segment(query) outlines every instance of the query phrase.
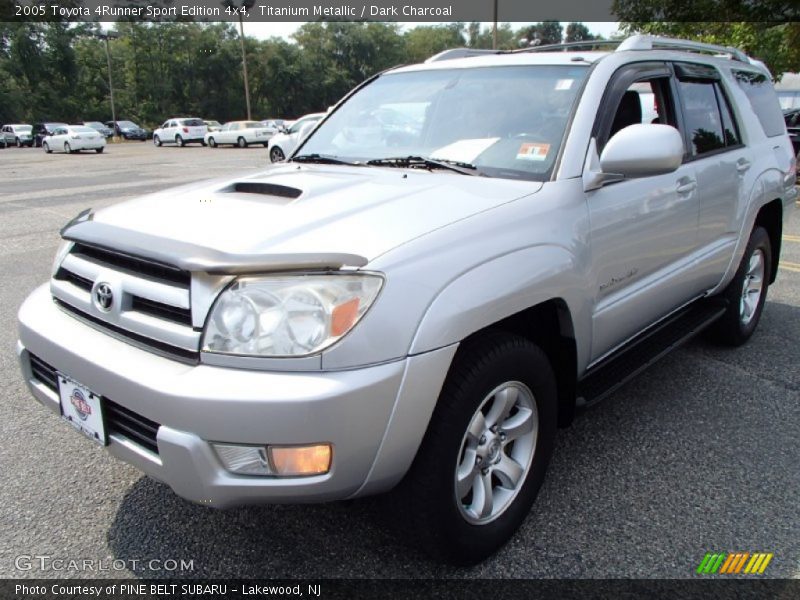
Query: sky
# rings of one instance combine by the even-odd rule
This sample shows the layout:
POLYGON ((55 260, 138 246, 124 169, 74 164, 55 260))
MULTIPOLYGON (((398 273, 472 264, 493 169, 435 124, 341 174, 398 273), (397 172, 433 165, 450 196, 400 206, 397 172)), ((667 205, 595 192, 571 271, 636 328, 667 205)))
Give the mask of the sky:
MULTIPOLYGON (((274 36, 288 39, 291 34, 300 26, 304 23, 300 22, 252 22, 245 25, 245 35, 255 37, 259 39, 265 39, 274 36)), ((589 29, 592 34, 601 34, 607 38, 617 30, 617 22, 583 22, 589 29)), ((439 23, 401 22, 400 25, 405 29, 409 29, 419 25, 435 25, 439 23)), ((488 22, 484 22, 481 26, 485 29, 491 27, 492 23, 488 22)), ((521 27, 522 23, 512 23, 513 28, 521 27)), ((562 26, 566 26, 565 22, 562 26)))

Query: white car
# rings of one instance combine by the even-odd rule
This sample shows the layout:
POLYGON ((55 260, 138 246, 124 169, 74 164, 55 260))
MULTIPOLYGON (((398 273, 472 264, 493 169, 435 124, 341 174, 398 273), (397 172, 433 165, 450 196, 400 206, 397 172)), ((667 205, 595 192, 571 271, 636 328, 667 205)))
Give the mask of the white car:
POLYGON ((55 151, 62 151, 66 153, 75 153, 84 150, 93 150, 98 153, 102 153, 106 145, 106 141, 103 135, 93 128, 81 125, 57 126, 51 135, 44 137, 42 144, 42 148, 48 153, 55 151))
POLYGON ((32 126, 28 124, 8 124, 3 126, 0 132, 0 137, 4 137, 6 145, 15 145, 18 147, 29 146, 33 146, 32 126))
POLYGON ((269 144, 269 154, 270 162, 274 163, 283 161, 298 145, 301 140, 301 136, 309 132, 309 128, 303 126, 315 124, 324 117, 328 113, 313 113, 304 116, 294 122, 285 132, 274 135, 269 144))
POLYGON ((251 144, 261 144, 266 147, 268 142, 275 132, 274 128, 267 127, 260 122, 252 121, 234 121, 224 124, 220 131, 210 132, 205 135, 205 143, 212 147, 228 144, 244 148, 251 144))
POLYGON ((166 143, 174 143, 181 147, 189 143, 199 143, 206 145, 204 137, 208 131, 208 127, 202 119, 196 118, 177 117, 169 119, 159 128, 154 131, 153 138, 153 142, 156 147, 166 143))

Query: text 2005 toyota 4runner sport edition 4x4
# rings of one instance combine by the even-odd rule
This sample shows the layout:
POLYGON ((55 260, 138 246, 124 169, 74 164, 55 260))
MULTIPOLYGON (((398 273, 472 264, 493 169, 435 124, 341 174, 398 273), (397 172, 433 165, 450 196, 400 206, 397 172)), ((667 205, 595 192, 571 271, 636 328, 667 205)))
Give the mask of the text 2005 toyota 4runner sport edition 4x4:
POLYGON ((707 326, 724 343, 739 345, 753 334, 777 269, 783 223, 795 201, 796 162, 767 70, 735 49, 636 35, 608 53, 564 46, 507 53, 449 51, 422 64, 389 70, 365 82, 334 108, 286 161, 263 172, 174 189, 78 216, 64 227, 50 282, 33 292, 19 311, 21 367, 33 396, 111 451, 192 501, 222 508, 247 503, 320 502, 395 490, 418 542, 439 557, 464 564, 484 559, 509 539, 526 516, 543 481, 558 425, 568 425, 577 407, 600 399, 664 353, 707 326))

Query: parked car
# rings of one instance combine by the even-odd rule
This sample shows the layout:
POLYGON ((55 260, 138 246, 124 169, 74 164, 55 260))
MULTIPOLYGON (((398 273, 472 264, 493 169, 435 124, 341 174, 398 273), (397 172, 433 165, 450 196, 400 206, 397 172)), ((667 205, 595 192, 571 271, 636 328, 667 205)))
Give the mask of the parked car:
POLYGON ((35 147, 42 147, 42 140, 47 136, 52 135, 55 129, 61 127, 66 127, 67 123, 57 122, 43 122, 34 124, 33 129, 33 138, 35 147))
POLYGON ((14 145, 18 147, 28 146, 29 147, 33 146, 34 142, 32 131, 32 126, 28 124, 8 124, 0 128, 0 134, 4 139, 7 145, 14 145))
POLYGON ((116 135, 125 139, 126 140, 131 140, 146 141, 149 136, 149 132, 132 121, 126 120, 119 120, 106 122, 105 125, 113 130, 116 135))
POLYGON ((101 122, 97 121, 89 121, 87 122, 83 122, 83 125, 90 127, 94 129, 103 135, 106 139, 110 138, 114 136, 114 129, 105 125, 101 122))
POLYGON ((220 131, 206 133, 203 141, 213 148, 222 145, 233 145, 244 148, 252 144, 261 144, 266 147, 269 140, 275 132, 275 129, 266 127, 260 122, 252 121, 234 121, 225 124, 220 131))
POLYGON ((0 135, 0 148, 6 149, 7 147, 8 149, 8 144, 6 140, 5 136, 0 135))
POLYGON ((55 128, 52 135, 47 136, 43 139, 42 146, 45 152, 49 153, 61 151, 65 153, 78 153, 83 150, 93 150, 97 153, 103 153, 106 143, 105 137, 94 128, 82 125, 69 125, 55 128))
POLYGON ((190 143, 199 143, 206 146, 205 138, 208 128, 202 119, 190 117, 190 118, 181 117, 168 119, 162 126, 154 131, 153 136, 153 141, 154 145, 159 146, 166 143, 174 143, 179 146, 184 146, 190 143))
POLYGON ((328 113, 313 113, 304 116, 293 122, 291 126, 284 132, 275 134, 271 139, 268 145, 269 151, 268 151, 270 162, 275 163, 283 161, 297 146, 301 139, 301 135, 308 132, 308 128, 323 118, 328 113))
POLYGON ((277 133, 285 131, 288 127, 287 126, 287 121, 283 119, 265 119, 260 122, 267 128, 273 131, 273 133, 277 133))
MULTIPOLYGON (((794 156, 768 70, 736 49, 635 35, 605 53, 568 45, 504 54, 462 49, 443 53, 424 63, 386 70, 359 87, 305 137, 286 164, 163 192, 78 215, 65 225, 50 280, 32 293, 19 310, 19 359, 31 395, 92 440, 199 505, 223 508, 251 503, 322 502, 394 491, 397 528, 437 558, 467 565, 486 558, 507 542, 527 516, 544 481, 559 426, 568 426, 577 409, 597 402, 701 330, 728 346, 742 345, 754 334, 779 265, 782 235, 798 199, 794 156), (365 120, 384 108, 404 115, 365 127, 365 120), (643 92, 659 98, 653 119, 641 108, 643 92), (374 134, 382 123, 401 137, 374 134)), ((690 419, 724 452, 724 436, 713 420, 721 409, 696 398, 690 419)), ((644 429, 637 432, 643 457, 680 470, 673 457, 652 457, 644 429)), ((90 496, 90 479, 70 492, 90 496)), ((54 451, 39 461, 71 460, 54 451)), ((598 530, 580 517, 574 527, 598 530)), ((655 409, 652 401, 630 410, 655 409)))
POLYGON ((204 122, 207 127, 209 132, 219 131, 223 128, 219 121, 213 120, 204 120, 204 122))

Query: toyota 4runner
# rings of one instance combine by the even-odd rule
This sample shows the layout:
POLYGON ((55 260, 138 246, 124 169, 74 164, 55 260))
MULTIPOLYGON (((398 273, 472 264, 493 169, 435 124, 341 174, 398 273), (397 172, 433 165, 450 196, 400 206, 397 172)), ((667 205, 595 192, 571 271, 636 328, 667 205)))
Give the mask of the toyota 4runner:
POLYGON ((194 502, 223 508, 248 503, 318 502, 359 497, 395 489, 411 530, 432 553, 465 564, 486 558, 506 541, 524 520, 542 484, 558 426, 568 425, 577 408, 597 401, 675 346, 704 329, 729 345, 743 344, 754 331, 777 270, 782 226, 796 200, 796 162, 767 68, 735 49, 636 35, 608 53, 571 45, 510 52, 448 51, 420 65, 392 69, 367 80, 329 112, 285 163, 251 174, 169 190, 95 212, 86 211, 65 226, 50 282, 33 292, 21 308, 18 353, 32 395, 97 443, 194 502))

